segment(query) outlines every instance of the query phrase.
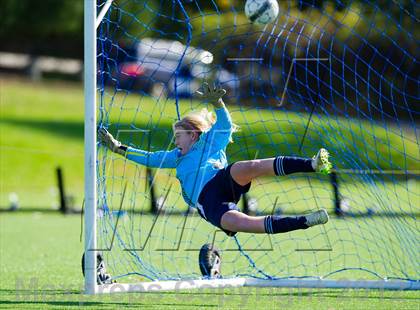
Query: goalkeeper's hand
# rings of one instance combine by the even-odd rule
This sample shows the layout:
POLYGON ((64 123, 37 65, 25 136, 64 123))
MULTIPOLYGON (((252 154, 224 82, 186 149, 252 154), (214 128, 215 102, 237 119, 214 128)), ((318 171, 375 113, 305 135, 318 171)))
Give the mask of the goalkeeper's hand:
POLYGON ((203 91, 196 91, 196 94, 201 100, 210 102, 215 108, 219 108, 224 107, 224 103, 222 99, 222 97, 226 94, 226 90, 222 88, 218 87, 213 83, 213 86, 211 86, 206 82, 204 82, 202 86, 203 91))
POLYGON ((98 131, 98 137, 101 143, 107 146, 111 151, 119 154, 125 156, 126 151, 127 147, 117 140, 104 128, 99 128, 98 131))

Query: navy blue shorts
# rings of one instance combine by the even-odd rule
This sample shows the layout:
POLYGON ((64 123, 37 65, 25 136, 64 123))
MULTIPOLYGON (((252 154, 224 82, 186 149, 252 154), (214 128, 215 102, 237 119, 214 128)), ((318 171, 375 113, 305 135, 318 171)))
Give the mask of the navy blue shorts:
POLYGON ((223 230, 228 236, 233 236, 237 233, 225 230, 221 226, 221 219, 224 213, 230 210, 240 210, 237 206, 242 194, 243 194, 249 191, 251 183, 244 186, 240 185, 234 181, 230 173, 232 164, 225 168, 221 169, 203 188, 199 196, 197 209, 200 216, 215 226, 223 230))

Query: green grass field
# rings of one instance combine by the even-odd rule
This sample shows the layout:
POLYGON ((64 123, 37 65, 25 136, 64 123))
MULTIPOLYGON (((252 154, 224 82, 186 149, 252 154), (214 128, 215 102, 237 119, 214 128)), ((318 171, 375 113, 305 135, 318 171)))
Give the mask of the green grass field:
MULTIPOLYGON (((242 309, 246 308, 347 309, 419 309, 419 292, 367 290, 295 289, 259 289, 249 288, 103 296, 86 296, 81 294, 83 283, 80 267, 80 259, 83 249, 80 239, 80 216, 36 213, 0 213, 0 248, 1 284, 0 307, 13 308, 68 308, 82 305, 94 308, 139 307, 172 308, 223 308, 242 309)), ((83 199, 83 94, 80 84, 66 84, 55 82, 38 83, 2 78, 0 82, 0 208, 8 208, 9 194, 15 191, 23 208, 56 208, 58 203, 55 175, 55 167, 63 167, 67 192, 74 196, 76 207, 80 207, 83 199)), ((417 217, 389 218, 373 217, 360 219, 332 219, 324 229, 316 229, 275 236, 273 240, 274 250, 266 253, 253 254, 259 265, 273 274, 287 275, 324 274, 341 267, 360 266, 385 274, 401 275, 402 270, 412 277, 418 275, 417 217), (327 237, 334 251, 326 253, 310 253, 305 256, 296 254, 296 248, 317 248, 325 246, 327 237)), ((386 132, 384 126, 346 119, 326 120, 316 116, 303 150, 306 155, 312 154, 319 145, 325 145, 339 161, 337 166, 347 168, 350 163, 343 150, 359 156, 366 167, 388 169, 394 166, 415 169, 418 162, 418 148, 414 134, 409 132, 400 133, 389 124, 386 132), (321 142, 322 135, 334 137, 321 142)), ((231 160, 253 157, 257 149, 260 156, 272 156, 278 153, 297 153, 297 138, 302 134, 307 116, 289 112, 257 110, 241 106, 230 106, 233 118, 242 128, 228 150, 231 160), (239 149, 245 140, 250 150, 239 149)), ((326 177, 309 178, 298 176, 281 179, 264 178, 254 183, 250 193, 258 202, 259 210, 269 212, 274 200, 278 199, 278 207, 287 212, 300 213, 322 207, 333 209, 331 185, 326 177)), ((371 182, 360 178, 342 178, 341 192, 350 202, 353 211, 365 211, 418 212, 419 181, 371 182)), ((139 128, 151 128, 159 121, 160 127, 154 134, 152 149, 159 149, 167 145, 175 108, 171 102, 153 102, 133 96, 116 95, 111 113, 104 115, 109 119, 111 131, 116 131, 116 120, 126 126, 133 123, 139 128)), ((162 228, 169 235, 182 218, 171 216, 158 221, 159 229, 152 236, 153 244, 143 253, 151 263, 158 267, 168 266, 168 272, 182 271, 198 274, 198 265, 191 266, 191 261, 195 262, 197 253, 184 251, 168 254, 168 261, 178 258, 176 265, 164 264, 161 253, 155 252, 152 246, 169 246, 168 239, 162 238, 162 228)), ((128 183, 128 191, 131 195, 124 205, 125 210, 137 210, 146 208, 149 202, 144 193, 144 169, 113 156, 108 158, 113 166, 115 176, 121 175, 128 183)), ((169 185, 174 184, 167 205, 186 210, 179 193, 180 189, 173 175, 159 172, 157 176, 158 194, 163 196, 169 185)), ((198 246, 207 241, 214 229, 202 220, 193 217, 187 224, 187 232, 201 232, 194 240, 185 239, 183 246, 198 246)), ((121 221, 119 231, 126 232, 132 230, 132 222, 146 232, 151 225, 153 217, 143 216, 121 221)), ((224 252, 224 269, 226 273, 233 272, 233 261, 238 271, 248 265, 233 252, 224 252)), ((246 247, 253 248, 266 246, 267 240, 262 237, 249 237, 240 233, 239 238, 246 247)), ((117 208, 124 182, 110 180, 115 195, 108 198, 112 208, 117 208)), ((200 103, 183 101, 180 105, 182 115, 191 108, 202 107, 200 103)), ((229 248, 233 244, 223 238, 217 241, 221 246, 229 248)), ((138 244, 144 242, 144 233, 130 241, 138 244)), ((141 137, 135 137, 132 142, 140 146, 145 145, 141 137)), ((130 234, 125 233, 122 238, 129 238, 130 234)))
POLYGON ((83 247, 80 241, 80 217, 37 213, 28 214, 0 214, 0 256, 1 260, 0 307, 10 309, 65 309, 82 306, 86 306, 93 309, 108 309, 136 307, 167 309, 281 309, 418 309, 420 294, 415 291, 347 290, 329 289, 273 289, 239 288, 157 293, 96 296, 82 295, 83 279, 81 274, 80 259, 83 247))

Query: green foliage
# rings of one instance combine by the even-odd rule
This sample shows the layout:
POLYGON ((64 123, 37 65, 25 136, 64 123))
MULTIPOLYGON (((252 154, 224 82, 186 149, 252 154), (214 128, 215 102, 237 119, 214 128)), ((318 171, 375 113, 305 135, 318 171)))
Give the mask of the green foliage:
MULTIPOLYGON (((407 36, 393 23, 387 22, 391 16, 407 29, 415 29, 416 6, 410 0, 395 2, 383 0, 377 2, 377 6, 381 10, 376 10, 369 4, 362 1, 297 1, 280 1, 280 19, 285 14, 281 13, 287 11, 290 18, 302 18, 306 20, 308 25, 318 26, 320 22, 319 15, 322 10, 332 18, 327 28, 337 22, 344 36, 350 36, 349 30, 354 29, 356 34, 362 35, 366 32, 367 26, 365 21, 378 25, 377 33, 386 32, 390 37, 407 36), (354 15, 363 14, 364 21, 355 22, 359 17, 354 15)), ((7 39, 13 42, 17 37, 30 41, 28 45, 36 45, 38 39, 52 37, 66 37, 81 42, 83 35, 83 0, 44 0, 40 1, 26 0, 1 0, 0 5, 0 11, 2 15, 0 22, 0 38, 7 39)), ((121 24, 120 31, 125 31, 129 37, 139 39, 149 36, 165 37, 186 42, 187 27, 185 23, 186 17, 175 1, 162 1, 158 0, 136 1, 115 0, 112 6, 110 19, 121 24), (173 17, 179 21, 172 21, 173 17)), ((243 1, 233 0, 219 0, 215 1, 200 1, 198 6, 184 2, 183 6, 188 14, 194 31, 194 38, 200 38, 203 25, 210 39, 214 38, 215 34, 223 39, 234 28, 237 36, 243 31, 235 28, 248 23, 243 12, 243 1)), ((313 27, 307 26, 304 31, 310 33, 313 27)), ((372 31, 367 35, 374 36, 376 31, 372 31)), ((248 25, 245 29, 253 31, 257 29, 251 30, 248 25)), ((419 36, 418 32, 412 32, 419 36)))
POLYGON ((40 1, 26 0, 2 0, 0 3, 0 12, 2 12, 2 17, 0 20, 0 36, 11 36, 29 39, 34 41, 38 39, 47 37, 53 35, 68 35, 83 34, 83 1, 65 0, 44 0, 40 1))

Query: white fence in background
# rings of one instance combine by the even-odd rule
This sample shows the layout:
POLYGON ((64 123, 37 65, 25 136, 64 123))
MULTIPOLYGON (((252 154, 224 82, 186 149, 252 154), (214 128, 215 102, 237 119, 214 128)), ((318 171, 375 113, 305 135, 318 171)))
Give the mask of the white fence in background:
POLYGON ((59 58, 47 56, 37 56, 26 54, 21 54, 4 52, 0 52, 0 71, 10 71, 10 70, 28 74, 34 80, 41 80, 43 73, 55 73, 72 76, 75 76, 82 79, 83 75, 83 62, 77 59, 63 58, 59 58))

